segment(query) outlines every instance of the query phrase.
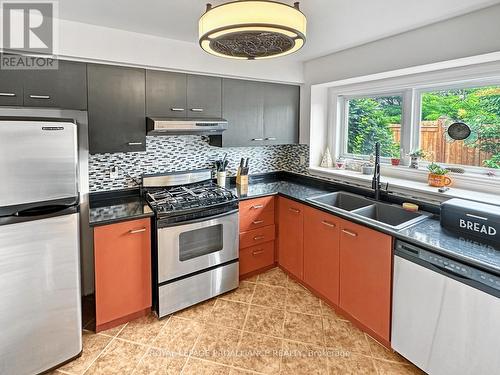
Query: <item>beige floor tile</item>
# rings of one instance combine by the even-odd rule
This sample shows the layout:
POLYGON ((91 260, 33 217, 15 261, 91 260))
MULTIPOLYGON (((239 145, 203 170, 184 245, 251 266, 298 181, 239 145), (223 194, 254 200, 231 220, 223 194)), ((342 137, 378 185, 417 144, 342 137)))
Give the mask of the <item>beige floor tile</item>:
POLYGON ((229 375, 249 375, 262 374, 260 373, 248 370, 244 370, 239 368, 231 368, 229 375))
POLYGON ((316 316, 308 315, 287 311, 285 315, 284 332, 284 338, 302 342, 324 346, 324 342, 321 316, 316 316))
POLYGON ((339 351, 367 355, 371 355, 370 348, 365 334, 351 323, 350 322, 323 316, 323 325, 325 337, 325 343, 327 347, 339 351))
POLYGON ((217 299, 210 299, 210 300, 203 302, 185 309, 175 313, 174 316, 176 316, 188 319, 200 321, 205 321, 210 315, 217 299))
POLYGON ((167 375, 179 375, 188 358, 187 357, 164 351, 160 349, 150 348, 136 367, 133 373, 135 375, 158 375, 162 374, 167 375))
POLYGON ((425 372, 419 369, 415 366, 410 364, 410 365, 399 363, 378 360, 374 358, 374 362, 377 369, 379 375, 425 375, 425 372))
POLYGON ((287 281, 286 288, 290 290, 305 290, 305 287, 303 286, 299 283, 289 276, 288 275, 287 281))
POLYGON ((280 268, 276 267, 262 274, 258 274, 257 282, 260 283, 276 286, 286 287, 287 283, 287 276, 280 268))
POLYGON ((335 310, 325 302, 324 301, 320 301, 321 307, 321 313, 322 315, 335 319, 346 320, 348 320, 339 314, 337 314, 335 310))
POLYGON ((283 327, 285 312, 286 311, 277 309, 255 305, 251 305, 247 317, 244 329, 246 331, 279 337, 283 337, 283 327))
POLYGON ((306 375, 313 374, 327 374, 327 354, 324 347, 294 342, 285 340, 283 347, 283 354, 281 366, 281 374, 302 374, 306 375))
POLYGON ((178 353, 184 355, 188 355, 190 351, 193 347, 198 337, 203 330, 203 323, 184 319, 173 316, 166 323, 160 331, 157 337, 152 343, 153 346, 173 353, 178 353))
POLYGON ((397 353, 385 347, 379 343, 371 337, 367 335, 367 337, 372 356, 375 358, 385 360, 401 363, 407 364, 408 363, 406 359, 397 353))
POLYGON ((244 281, 252 283, 256 283, 258 279, 258 275, 253 275, 255 276, 249 277, 244 279, 244 281))
POLYGON ((203 332, 198 339, 193 350, 192 356, 195 357, 210 361, 229 365, 233 362, 240 336, 241 331, 233 329, 210 325, 205 325, 203 332))
POLYGON ((135 342, 141 344, 151 344, 167 321, 165 320, 159 320, 154 314, 149 314, 148 316, 139 318, 128 323, 124 329, 119 333, 117 337, 123 339, 135 342))
POLYGON ((86 374, 101 374, 106 375, 121 374, 130 374, 134 369, 147 349, 147 347, 115 338, 85 373, 86 374))
POLYGON ((246 316, 248 310, 250 305, 238 302, 230 301, 219 299, 216 303, 209 318, 208 323, 238 329, 242 329, 246 316))
POLYGON ((306 290, 299 290, 291 289, 293 290, 288 290, 286 298, 286 310, 289 311, 304 313, 316 315, 321 315, 321 311, 320 300, 310 292, 306 290))
POLYGON ((231 368, 227 367, 214 363, 190 358, 184 368, 182 374, 185 375, 229 375, 231 368))
POLYGON ((337 356, 333 355, 329 357, 329 375, 369 375, 376 374, 377 372, 371 357, 356 354, 344 355, 337 356))
POLYGON ((275 374, 279 373, 280 363, 280 353, 282 345, 282 339, 274 338, 252 333, 244 332, 238 347, 237 354, 233 363, 233 366, 255 371, 266 374, 275 374))
POLYGON ((63 366, 59 368, 60 370, 74 374, 82 374, 92 363, 99 355, 109 343, 112 339, 111 337, 94 333, 89 331, 84 330, 82 335, 83 347, 82 355, 76 359, 63 366))
POLYGON ((261 284, 257 284, 252 300, 252 304, 283 309, 284 309, 285 305, 286 293, 286 289, 282 287, 273 286, 261 284))
POLYGON ((219 297, 221 299, 235 301, 239 302, 250 303, 253 293, 255 289, 255 284, 247 281, 241 281, 238 288, 219 297))
POLYGON ((122 329, 126 326, 127 323, 120 325, 109 329, 104 331, 99 332, 99 334, 101 334, 113 337, 120 333, 122 329))

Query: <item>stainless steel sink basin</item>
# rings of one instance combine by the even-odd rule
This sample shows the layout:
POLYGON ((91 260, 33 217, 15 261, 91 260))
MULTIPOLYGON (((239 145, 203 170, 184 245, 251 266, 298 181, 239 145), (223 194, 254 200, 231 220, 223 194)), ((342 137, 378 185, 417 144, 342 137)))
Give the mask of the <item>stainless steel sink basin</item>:
POLYGON ((426 219, 428 215, 416 212, 407 211, 399 206, 377 202, 376 202, 368 206, 354 210, 352 213, 358 215, 375 222, 376 224, 381 225, 394 230, 400 230, 426 219))
POLYGON ((341 191, 318 196, 309 198, 307 198, 311 201, 324 206, 337 208, 342 210, 351 211, 364 207, 371 205, 373 202, 367 199, 354 194, 349 193, 341 191))

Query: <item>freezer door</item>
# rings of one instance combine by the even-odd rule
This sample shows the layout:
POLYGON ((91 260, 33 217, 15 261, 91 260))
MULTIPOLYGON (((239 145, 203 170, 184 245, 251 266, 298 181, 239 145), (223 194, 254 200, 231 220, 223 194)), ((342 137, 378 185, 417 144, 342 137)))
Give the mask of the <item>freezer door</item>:
POLYGON ((51 201, 78 196, 77 171, 77 125, 72 122, 9 120, 1 119, 0 124, 0 175, 2 179, 0 186, 0 207, 13 206, 18 206, 29 203, 51 201))
POLYGON ((74 214, 0 226, 0 328, 0 374, 36 374, 53 367, 79 354, 82 348, 81 329, 81 313, 78 214, 74 214))

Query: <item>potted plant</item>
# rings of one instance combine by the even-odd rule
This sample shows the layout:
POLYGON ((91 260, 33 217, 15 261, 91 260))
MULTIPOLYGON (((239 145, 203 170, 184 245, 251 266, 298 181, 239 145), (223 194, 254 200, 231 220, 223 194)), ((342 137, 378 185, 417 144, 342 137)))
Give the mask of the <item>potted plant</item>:
POLYGON ((401 154, 399 148, 397 149, 392 150, 391 155, 391 164, 394 166, 398 166, 400 163, 400 156, 401 154))
POLYGON ((419 165, 419 159, 424 158, 426 155, 424 151, 420 149, 418 149, 413 152, 409 154, 409 155, 411 159, 409 167, 414 169, 418 169, 419 165))
POLYGON ((451 178, 444 176, 450 171, 446 169, 435 163, 430 163, 427 168, 429 172, 428 177, 428 185, 436 187, 442 187, 450 185, 452 182, 451 178))

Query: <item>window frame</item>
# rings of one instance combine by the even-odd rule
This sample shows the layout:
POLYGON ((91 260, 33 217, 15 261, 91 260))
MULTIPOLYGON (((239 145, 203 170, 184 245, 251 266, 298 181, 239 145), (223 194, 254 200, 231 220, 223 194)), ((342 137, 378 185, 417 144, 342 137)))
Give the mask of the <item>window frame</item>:
MULTIPOLYGON (((340 142, 335 155, 346 160, 357 161, 366 161, 370 159, 370 155, 367 156, 347 153, 348 117, 349 110, 348 105, 349 99, 400 95, 403 99, 400 141, 400 152, 401 158, 420 148, 420 127, 422 104, 422 95, 428 92, 457 89, 473 88, 487 86, 500 86, 500 74, 494 77, 469 78, 461 80, 449 79, 441 80, 436 78, 436 82, 416 83, 404 85, 387 85, 383 89, 375 87, 372 89, 368 87, 351 91, 336 90, 333 96, 336 97, 337 107, 340 113, 338 117, 337 131, 331 132, 338 135, 340 142)), ((459 167, 464 169, 465 175, 474 176, 484 175, 493 169, 500 177, 500 170, 486 167, 436 162, 445 167, 459 167)), ((392 164, 389 157, 381 157, 381 162, 388 165, 392 164)), ((431 163, 421 159, 420 164, 424 169, 431 163)))

